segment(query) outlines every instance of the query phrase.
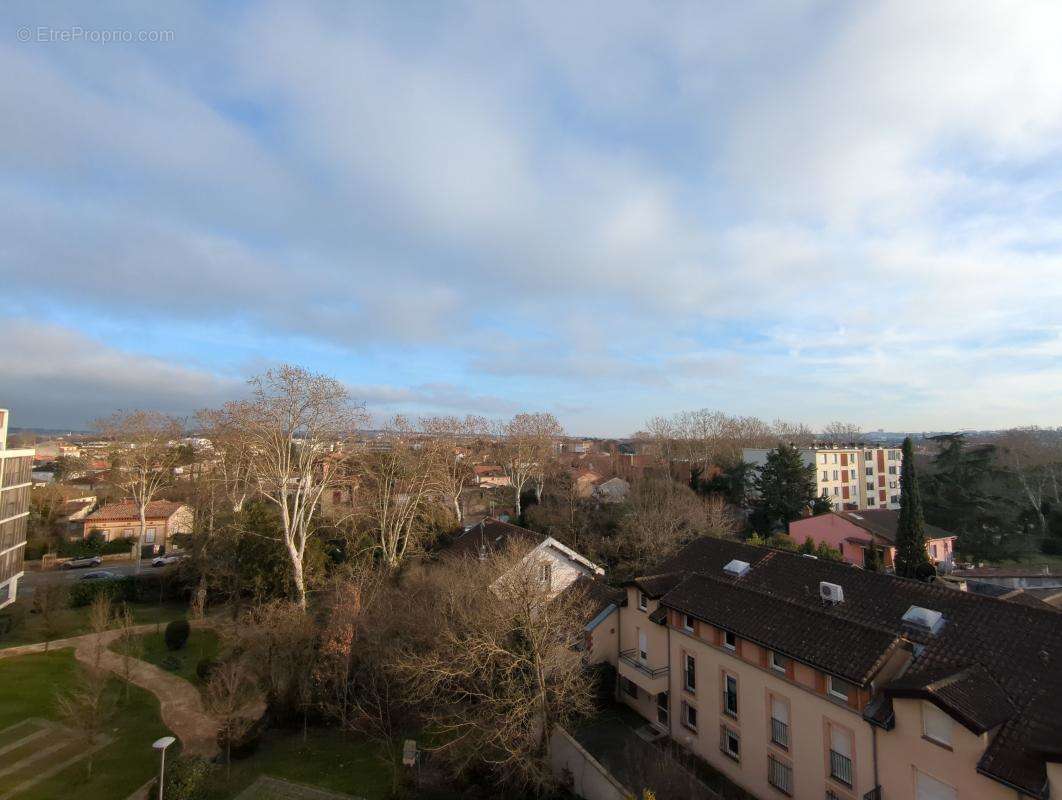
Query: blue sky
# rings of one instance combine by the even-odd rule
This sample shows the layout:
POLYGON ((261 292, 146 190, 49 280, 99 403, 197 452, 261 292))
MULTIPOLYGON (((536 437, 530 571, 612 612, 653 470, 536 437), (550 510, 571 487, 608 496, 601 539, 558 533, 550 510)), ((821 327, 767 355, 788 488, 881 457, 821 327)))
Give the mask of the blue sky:
POLYGON ((376 415, 553 410, 572 433, 624 436, 653 416, 701 406, 819 425, 840 418, 871 428, 923 430, 1062 423, 1062 8, 1056 3, 931 3, 509 3, 258 4, 15 3, 5 5, 0 50, 0 259, 0 406, 10 406, 14 425, 77 427, 115 408, 153 407, 182 415, 241 393, 247 376, 285 360, 335 375, 376 415), (141 31, 172 31, 167 42, 135 42, 141 31), (134 42, 99 41, 101 31, 130 31, 134 42), (58 38, 80 27, 80 41, 58 38))

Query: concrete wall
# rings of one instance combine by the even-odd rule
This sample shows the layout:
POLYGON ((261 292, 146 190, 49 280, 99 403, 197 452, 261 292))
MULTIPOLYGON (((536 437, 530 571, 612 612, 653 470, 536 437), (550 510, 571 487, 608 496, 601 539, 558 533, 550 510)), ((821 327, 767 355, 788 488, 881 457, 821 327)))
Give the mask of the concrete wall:
POLYGON ((606 662, 616 666, 618 657, 618 644, 620 611, 618 607, 612 607, 611 611, 601 619, 595 620, 596 624, 587 634, 588 644, 587 655, 590 664, 606 662))
POLYGON ((550 755, 553 774, 561 781, 571 779, 573 793, 587 800, 629 800, 634 796, 621 784, 569 734, 558 725, 554 730, 550 743, 551 751, 550 755))

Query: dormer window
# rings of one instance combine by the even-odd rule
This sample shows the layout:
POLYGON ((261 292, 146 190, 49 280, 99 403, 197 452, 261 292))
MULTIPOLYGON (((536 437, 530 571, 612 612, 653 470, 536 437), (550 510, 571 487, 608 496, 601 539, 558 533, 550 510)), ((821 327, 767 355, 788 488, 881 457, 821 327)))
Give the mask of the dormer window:
POLYGON ((786 675, 788 667, 791 662, 789 658, 782 656, 775 652, 771 652, 770 657, 770 663, 771 669, 786 675))
POLYGON ((737 640, 736 635, 730 631, 723 631, 723 646, 727 649, 732 651, 736 650, 737 640))
POLYGON ((691 615, 687 614, 683 614, 683 630, 689 633, 694 632, 695 628, 695 623, 694 619, 691 615))
POLYGON ((833 697, 847 702, 850 698, 855 690, 855 686, 848 682, 833 676, 827 676, 827 693, 833 697))
POLYGON ((638 609, 642 611, 647 611, 648 599, 644 592, 638 591, 638 609))

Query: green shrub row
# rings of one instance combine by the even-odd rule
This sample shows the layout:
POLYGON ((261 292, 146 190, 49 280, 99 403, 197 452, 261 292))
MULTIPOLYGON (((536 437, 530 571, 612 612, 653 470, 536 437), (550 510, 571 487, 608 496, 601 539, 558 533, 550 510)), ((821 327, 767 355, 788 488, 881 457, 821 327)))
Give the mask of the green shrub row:
POLYGON ((97 596, 105 595, 115 602, 157 602, 160 598, 160 593, 163 600, 180 598, 183 594, 183 585, 173 580, 164 581, 162 574, 150 574, 129 576, 106 580, 82 581, 75 582, 70 588, 69 605, 75 608, 90 605, 97 596))

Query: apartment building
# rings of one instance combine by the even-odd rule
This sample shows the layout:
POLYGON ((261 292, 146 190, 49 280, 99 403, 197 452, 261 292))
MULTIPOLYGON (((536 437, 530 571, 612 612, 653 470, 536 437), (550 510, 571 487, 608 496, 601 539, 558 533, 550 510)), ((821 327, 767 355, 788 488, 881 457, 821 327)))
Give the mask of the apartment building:
POLYGON ((5 409, 0 409, 0 608, 14 602, 17 596, 18 583, 23 574, 23 568, 32 481, 31 475, 34 453, 33 449, 8 450, 7 443, 9 412, 5 409))
POLYGON ((617 667, 619 697, 657 728, 757 797, 826 800, 983 800, 1062 797, 1062 613, 853 568, 844 564, 707 537, 693 542, 650 574, 630 581, 620 615, 617 667))
MULTIPOLYGON (((868 446, 823 444, 799 449, 804 462, 815 467, 816 488, 819 495, 826 494, 833 502, 834 510, 898 509, 900 498, 899 482, 902 460, 901 449, 868 446)), ((770 450, 763 448, 745 448, 742 460, 757 467, 763 466, 770 450)))

